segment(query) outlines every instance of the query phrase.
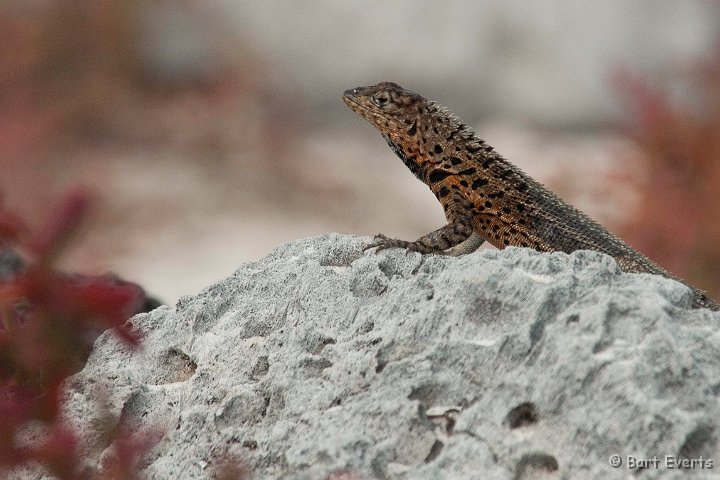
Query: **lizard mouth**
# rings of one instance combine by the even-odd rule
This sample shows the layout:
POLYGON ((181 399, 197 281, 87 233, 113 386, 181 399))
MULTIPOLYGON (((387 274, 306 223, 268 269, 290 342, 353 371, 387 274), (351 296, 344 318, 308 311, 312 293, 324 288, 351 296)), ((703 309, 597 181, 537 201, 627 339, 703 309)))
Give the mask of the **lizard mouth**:
POLYGON ((371 116, 371 112, 369 108, 361 103, 357 98, 357 89, 352 89, 350 90, 346 90, 343 94, 343 100, 349 108, 367 119, 371 116))
POLYGON ((356 98, 355 99, 356 91, 354 90, 346 90, 343 94, 343 100, 348 106, 354 110, 355 110, 355 106, 360 107, 360 106, 356 98))

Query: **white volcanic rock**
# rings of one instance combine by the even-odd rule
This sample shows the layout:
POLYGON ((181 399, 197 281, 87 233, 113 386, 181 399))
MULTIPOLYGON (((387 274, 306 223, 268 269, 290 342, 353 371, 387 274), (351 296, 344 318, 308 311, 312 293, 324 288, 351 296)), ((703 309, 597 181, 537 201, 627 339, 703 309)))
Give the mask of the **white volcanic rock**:
MULTIPOLYGON (((143 351, 129 351, 108 331, 99 338, 84 370, 67 381, 67 414, 84 434, 88 468, 94 468, 107 452, 100 439, 98 399, 133 425, 161 428, 165 434, 147 456, 141 470, 150 479, 212 479, 222 459, 241 459, 255 478, 324 479, 336 472, 355 472, 344 478, 433 479, 629 478, 633 474, 626 457, 712 459, 715 473, 720 469, 720 314, 690 309, 690 290, 675 281, 651 275, 621 273, 612 258, 595 252, 541 254, 528 249, 487 250, 457 258, 421 255, 397 250, 362 253, 362 238, 332 234, 285 244, 260 261, 243 265, 232 275, 193 297, 183 297, 175 308, 162 307, 131 320, 143 339, 143 351), (610 455, 621 455, 622 467, 609 467, 610 455)), ((642 471, 642 479, 685 475, 661 466, 642 471)))

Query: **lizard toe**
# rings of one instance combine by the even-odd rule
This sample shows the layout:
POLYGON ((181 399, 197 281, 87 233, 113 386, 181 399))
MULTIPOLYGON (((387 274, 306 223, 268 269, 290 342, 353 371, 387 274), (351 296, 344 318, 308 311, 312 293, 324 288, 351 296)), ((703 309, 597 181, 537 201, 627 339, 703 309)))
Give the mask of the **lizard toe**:
POLYGON ((382 234, 378 234, 374 236, 372 241, 367 244, 363 246, 363 252, 374 248, 376 253, 381 250, 393 247, 393 239, 391 239, 382 234))

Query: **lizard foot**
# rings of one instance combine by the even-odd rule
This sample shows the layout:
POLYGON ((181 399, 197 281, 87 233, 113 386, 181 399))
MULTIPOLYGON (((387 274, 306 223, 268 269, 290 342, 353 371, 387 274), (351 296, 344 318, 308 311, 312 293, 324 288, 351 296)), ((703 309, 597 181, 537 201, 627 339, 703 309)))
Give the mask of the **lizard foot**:
POLYGON ((390 238, 382 234, 378 234, 374 237, 373 241, 363 247, 364 251, 374 248, 376 253, 382 250, 393 248, 402 248, 408 251, 412 251, 424 254, 432 253, 433 254, 443 255, 448 254, 442 250, 438 250, 418 242, 413 242, 397 239, 390 238))

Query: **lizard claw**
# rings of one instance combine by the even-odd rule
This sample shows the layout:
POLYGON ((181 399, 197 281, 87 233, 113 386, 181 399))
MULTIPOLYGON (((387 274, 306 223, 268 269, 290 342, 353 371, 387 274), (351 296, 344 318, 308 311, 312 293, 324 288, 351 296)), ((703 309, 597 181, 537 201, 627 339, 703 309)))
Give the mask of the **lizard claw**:
POLYGON ((366 251, 370 249, 375 248, 375 253, 388 248, 392 248, 394 245, 392 244, 394 240, 380 233, 375 236, 371 242, 367 244, 363 247, 363 251, 366 251))
POLYGON ((429 251, 422 246, 418 245, 418 242, 411 242, 398 239, 390 238, 382 234, 378 234, 374 237, 373 241, 363 247, 363 251, 374 248, 376 253, 382 250, 393 248, 399 248, 404 249, 406 254, 409 252, 424 253, 431 253, 441 255, 446 254, 441 250, 437 250, 429 251))

